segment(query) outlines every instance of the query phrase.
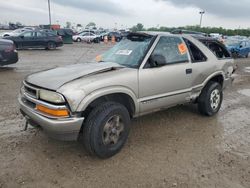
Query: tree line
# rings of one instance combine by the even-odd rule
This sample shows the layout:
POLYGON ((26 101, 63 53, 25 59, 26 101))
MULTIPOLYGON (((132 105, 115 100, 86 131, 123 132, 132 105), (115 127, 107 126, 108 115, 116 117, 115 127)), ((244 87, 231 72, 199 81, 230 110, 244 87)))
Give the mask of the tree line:
POLYGON ((139 23, 138 24, 132 27, 131 30, 132 31, 134 32, 139 31, 151 31, 170 32, 178 29, 185 30, 190 30, 198 32, 207 33, 207 34, 214 33, 219 33, 223 35, 230 36, 238 35, 245 36, 250 36, 250 28, 248 29, 228 29, 221 27, 199 27, 198 25, 194 26, 175 27, 164 27, 164 26, 155 28, 157 27, 144 28, 143 24, 139 23))

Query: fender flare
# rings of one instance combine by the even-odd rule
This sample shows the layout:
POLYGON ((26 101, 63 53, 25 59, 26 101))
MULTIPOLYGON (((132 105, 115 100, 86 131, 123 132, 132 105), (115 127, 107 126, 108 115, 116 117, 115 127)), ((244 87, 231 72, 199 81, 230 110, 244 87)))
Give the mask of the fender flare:
POLYGON ((193 88, 191 89, 194 91, 198 90, 197 89, 201 92, 203 89, 211 79, 217 76, 221 76, 223 77, 223 81, 226 79, 223 71, 217 71, 207 77, 201 84, 196 86, 193 88))
POLYGON ((95 100, 106 95, 113 94, 121 93, 124 94, 128 95, 133 100, 135 108, 135 114, 139 113, 139 105, 138 100, 135 93, 130 89, 122 86, 109 86, 111 87, 107 87, 96 90, 90 93, 82 99, 78 106, 76 111, 81 112, 83 112, 89 105, 90 104, 95 100))

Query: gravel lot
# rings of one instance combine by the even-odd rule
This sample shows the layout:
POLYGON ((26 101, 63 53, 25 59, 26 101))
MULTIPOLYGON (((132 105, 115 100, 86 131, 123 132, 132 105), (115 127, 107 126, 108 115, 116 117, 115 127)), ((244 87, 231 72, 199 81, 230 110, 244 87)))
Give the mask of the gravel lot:
POLYGON ((47 137, 42 131, 30 127, 26 132, 22 131, 25 121, 19 113, 17 98, 21 83, 25 76, 34 72, 54 67, 81 62, 92 59, 110 47, 109 45, 99 44, 73 44, 54 51, 32 50, 19 51, 20 61, 15 65, 0 68, 0 188, 5 187, 115 187, 150 187, 209 188, 213 187, 220 188, 250 188, 250 59, 238 59, 237 63, 239 67, 233 86, 225 91, 224 101, 221 110, 217 116, 209 118, 200 116, 195 105, 187 105, 177 107, 133 120, 133 124, 127 144, 119 154, 109 160, 102 160, 91 157, 86 153, 81 143, 56 141, 47 137))

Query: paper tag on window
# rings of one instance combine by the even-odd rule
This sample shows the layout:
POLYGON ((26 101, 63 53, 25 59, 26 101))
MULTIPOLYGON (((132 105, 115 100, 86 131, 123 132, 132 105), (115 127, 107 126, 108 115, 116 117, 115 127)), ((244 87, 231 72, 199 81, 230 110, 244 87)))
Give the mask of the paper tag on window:
POLYGON ((124 55, 129 56, 132 52, 132 50, 120 50, 116 52, 116 55, 124 55))
POLYGON ((183 43, 182 43, 178 45, 178 48, 181 55, 183 55, 187 53, 187 48, 185 44, 183 43))

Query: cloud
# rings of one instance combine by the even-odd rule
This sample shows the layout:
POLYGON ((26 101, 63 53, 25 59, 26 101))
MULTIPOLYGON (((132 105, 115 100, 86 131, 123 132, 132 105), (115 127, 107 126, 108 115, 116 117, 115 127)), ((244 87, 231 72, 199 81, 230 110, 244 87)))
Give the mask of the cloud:
POLYGON ((241 18, 246 19, 250 18, 249 9, 250 5, 250 1, 248 0, 240 0, 236 1, 230 0, 159 0, 169 2, 174 5, 178 7, 196 7, 206 11, 207 13, 212 14, 218 16, 229 18, 241 18))
POLYGON ((113 15, 117 15, 122 16, 130 14, 127 12, 117 4, 108 0, 102 1, 104 0, 53 0, 52 2, 59 5, 64 6, 81 9, 87 11, 94 12, 98 12, 113 15))

